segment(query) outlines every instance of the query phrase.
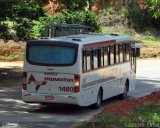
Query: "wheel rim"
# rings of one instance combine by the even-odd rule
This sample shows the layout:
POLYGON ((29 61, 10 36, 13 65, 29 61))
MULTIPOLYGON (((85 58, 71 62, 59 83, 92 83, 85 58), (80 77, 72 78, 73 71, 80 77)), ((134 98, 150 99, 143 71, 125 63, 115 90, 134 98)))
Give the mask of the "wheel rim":
POLYGON ((127 95, 127 86, 125 86, 124 95, 125 98, 127 95))
POLYGON ((127 97, 128 89, 127 83, 126 83, 124 91, 124 97, 127 97))
POLYGON ((101 92, 99 92, 98 95, 97 101, 97 105, 100 106, 101 104, 101 92))

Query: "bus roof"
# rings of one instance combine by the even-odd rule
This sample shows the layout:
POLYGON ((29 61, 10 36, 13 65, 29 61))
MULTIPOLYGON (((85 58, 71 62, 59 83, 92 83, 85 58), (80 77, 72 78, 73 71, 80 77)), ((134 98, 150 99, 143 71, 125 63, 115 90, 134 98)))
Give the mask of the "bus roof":
MULTIPOLYGON (((93 44, 94 46, 100 44, 106 44, 120 42, 126 41, 130 42, 128 41, 132 41, 134 40, 131 36, 125 35, 111 34, 95 33, 86 33, 88 34, 83 34, 73 35, 65 36, 53 38, 47 38, 48 41, 49 40, 64 42, 64 41, 67 42, 71 42, 77 44, 82 45, 87 47, 91 45, 89 44, 93 44)), ((46 40, 47 39, 42 39, 42 40, 46 40)))

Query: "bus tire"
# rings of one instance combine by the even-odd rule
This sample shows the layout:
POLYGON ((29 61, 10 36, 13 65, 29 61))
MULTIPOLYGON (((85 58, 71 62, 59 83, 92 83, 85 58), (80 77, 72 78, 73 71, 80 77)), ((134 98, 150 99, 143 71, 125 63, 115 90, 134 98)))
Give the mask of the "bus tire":
POLYGON ((101 106, 102 102, 102 98, 103 92, 102 94, 102 89, 99 89, 97 97, 97 100, 95 104, 94 103, 94 107, 95 109, 99 109, 101 106))
POLYGON ((123 94, 120 94, 119 98, 123 100, 127 98, 128 95, 129 85, 128 79, 125 83, 125 86, 123 94))

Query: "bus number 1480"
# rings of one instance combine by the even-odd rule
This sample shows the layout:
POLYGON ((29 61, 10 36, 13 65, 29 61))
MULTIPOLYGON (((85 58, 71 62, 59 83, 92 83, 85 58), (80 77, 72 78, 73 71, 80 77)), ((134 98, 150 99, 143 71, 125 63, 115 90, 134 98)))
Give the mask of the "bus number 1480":
POLYGON ((72 87, 59 87, 60 92, 73 92, 74 90, 74 88, 72 87))

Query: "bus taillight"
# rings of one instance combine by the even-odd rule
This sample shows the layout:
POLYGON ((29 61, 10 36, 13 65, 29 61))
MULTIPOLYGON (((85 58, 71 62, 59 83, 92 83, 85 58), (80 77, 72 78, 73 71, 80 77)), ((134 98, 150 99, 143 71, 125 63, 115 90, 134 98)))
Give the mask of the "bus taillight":
POLYGON ((75 75, 74 78, 74 93, 76 93, 80 92, 80 75, 75 75))
POLYGON ((27 81, 26 83, 27 79, 27 72, 23 72, 23 79, 22 88, 25 90, 27 90, 27 81))

